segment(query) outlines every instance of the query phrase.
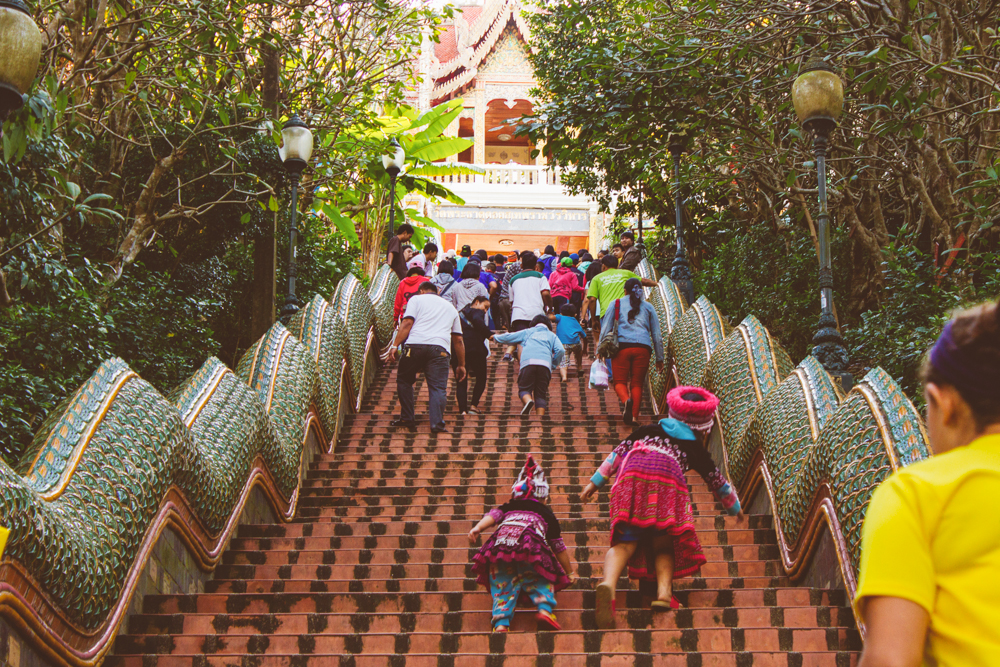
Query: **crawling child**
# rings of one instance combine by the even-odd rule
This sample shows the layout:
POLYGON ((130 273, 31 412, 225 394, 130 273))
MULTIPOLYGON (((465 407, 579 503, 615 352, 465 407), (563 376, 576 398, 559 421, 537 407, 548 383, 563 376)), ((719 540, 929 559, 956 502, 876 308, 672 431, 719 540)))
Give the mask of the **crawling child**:
POLYGON ((499 526, 473 558, 473 571, 479 583, 490 588, 493 600, 492 619, 494 632, 508 632, 519 596, 523 593, 536 605, 536 619, 547 629, 560 630, 554 611, 556 607, 555 593, 571 584, 575 578, 566 548, 561 537, 559 522, 547 504, 550 489, 544 473, 530 454, 513 487, 510 501, 490 511, 469 533, 470 544, 476 545, 482 531, 494 525, 499 526))

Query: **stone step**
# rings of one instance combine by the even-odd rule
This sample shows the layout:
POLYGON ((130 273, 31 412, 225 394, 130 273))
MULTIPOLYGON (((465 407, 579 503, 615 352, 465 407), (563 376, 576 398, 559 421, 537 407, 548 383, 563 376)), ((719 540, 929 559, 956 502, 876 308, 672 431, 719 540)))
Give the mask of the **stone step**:
MULTIPOLYGON (((423 667, 492 667, 500 663, 505 667, 622 667, 634 665, 638 667, 690 667, 693 663, 705 667, 812 667, 854 667, 858 662, 857 654, 849 652, 773 652, 761 653, 735 652, 712 652, 660 654, 610 653, 575 653, 502 656, 503 651, 475 654, 444 655, 440 653, 399 655, 394 653, 355 655, 310 655, 299 652, 287 655, 253 656, 252 665, 256 667, 423 667), (697 661, 692 663, 689 656, 697 656, 697 661)), ((233 657, 200 655, 180 656, 162 656, 154 654, 116 657, 104 663, 110 667, 234 667, 233 657)))
MULTIPOLYGON (((295 538, 234 538, 228 547, 234 550, 277 551, 336 548, 341 549, 416 548, 454 548, 469 545, 467 534, 453 534, 447 535, 437 535, 427 534, 413 535, 325 537, 315 536, 295 538)), ((706 530, 697 534, 702 545, 739 544, 775 544, 775 532, 768 529, 739 529, 735 530, 706 530)), ((607 547, 607 535, 593 532, 580 532, 563 530, 561 534, 566 545, 607 547)))
MULTIPOLYGON (((380 577, 399 579, 409 576, 421 579, 444 577, 471 577, 471 562, 463 561, 451 564, 441 563, 345 563, 343 558, 340 563, 314 564, 229 565, 223 563, 217 567, 216 580, 293 580, 360 579, 365 580, 380 577)), ((779 577, 785 575, 779 561, 750 560, 746 561, 707 562, 700 571, 702 577, 779 577)), ((586 577, 594 576, 601 571, 600 561, 574 564, 580 575, 586 577)))
MULTIPOLYGON (((190 634, 246 635, 266 632, 292 634, 342 633, 459 632, 490 632, 492 623, 489 613, 435 612, 410 613, 290 613, 271 615, 238 613, 216 614, 139 614, 132 617, 129 629, 131 635, 190 634)), ((707 629, 752 627, 763 628, 854 628, 854 617, 847 607, 830 607, 684 608, 666 613, 655 613, 644 606, 631 609, 619 608, 615 615, 617 629, 707 629)), ((564 631, 597 630, 593 609, 570 608, 563 605, 556 611, 564 631)), ((511 632, 534 632, 536 628, 534 613, 531 609, 518 609, 511 625, 511 632)))
MULTIPOLYGON (((343 566, 345 577, 321 577, 327 573, 320 571, 318 566, 311 577, 266 579, 255 576, 252 581, 215 579, 206 584, 206 593, 228 594, 233 593, 267 593, 272 592, 295 593, 330 592, 336 593, 383 592, 466 592, 485 591, 467 570, 462 576, 450 577, 418 577, 407 567, 401 572, 393 572, 391 567, 384 577, 370 575, 362 577, 351 576, 358 573, 348 566, 343 566)), ((674 584, 675 590, 701 589, 705 588, 718 589, 775 588, 791 586, 788 578, 780 576, 772 577, 760 576, 756 577, 702 577, 678 580, 674 584)), ((601 579, 589 576, 582 578, 574 588, 581 590, 593 590, 601 579)))
POLYGON ((236 635, 221 637, 215 633, 201 635, 197 634, 125 636, 116 639, 118 652, 131 654, 282 655, 303 652, 332 655, 341 654, 425 654, 439 651, 444 654, 467 654, 488 653, 498 642, 503 644, 502 653, 507 656, 571 653, 583 646, 588 652, 608 654, 634 652, 671 653, 747 651, 759 652, 794 651, 801 652, 858 650, 860 642, 855 632, 842 628, 743 628, 659 629, 638 633, 630 629, 612 631, 514 632, 499 642, 488 632, 446 633, 434 632, 392 633, 338 633, 327 631, 304 634, 269 633, 254 635, 236 635))
MULTIPOLYGON (((147 613, 238 613, 257 614, 353 612, 387 613, 406 612, 488 612, 491 608, 491 598, 484 590, 480 595, 455 592, 385 593, 367 592, 361 593, 311 593, 307 595, 288 593, 165 595, 150 595, 145 598, 144 606, 147 613)), ((840 606, 845 603, 843 592, 801 588, 762 588, 758 589, 714 589, 677 591, 676 596, 683 605, 689 607, 774 607, 840 606)), ((559 604, 568 607, 593 608, 595 594, 593 590, 586 591, 567 589, 559 593, 559 604)), ((629 591, 618 591, 617 601, 624 608, 629 591)))
MULTIPOLYGON (((246 524, 239 527, 239 537, 318 537, 364 535, 449 535, 454 533, 454 524, 448 521, 376 521, 368 519, 351 522, 329 522, 277 524, 246 524)), ((710 517, 694 517, 695 531, 745 529, 772 529, 773 519, 767 515, 748 515, 741 524, 736 517, 717 515, 710 517)), ((606 515, 602 518, 574 519, 560 518, 560 524, 563 531, 607 532, 611 529, 606 515)))

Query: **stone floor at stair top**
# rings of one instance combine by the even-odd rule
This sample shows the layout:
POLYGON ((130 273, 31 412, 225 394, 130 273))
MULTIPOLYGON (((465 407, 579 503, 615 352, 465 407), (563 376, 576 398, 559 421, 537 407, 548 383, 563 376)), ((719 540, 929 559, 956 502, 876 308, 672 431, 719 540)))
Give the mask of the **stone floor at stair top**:
MULTIPOLYGON (((571 369, 569 382, 552 379, 549 415, 521 417, 516 388, 517 364, 501 362, 496 354, 490 360, 490 381, 478 415, 459 416, 450 382, 446 434, 432 435, 426 420, 427 396, 422 377, 416 382, 418 425, 415 433, 388 427, 396 413, 395 366, 381 369, 358 414, 347 416, 334 452, 316 459, 302 486, 298 515, 293 523, 241 526, 203 595, 147 595, 142 614, 133 616, 118 638, 108 666, 148 667, 233 665, 274 666, 401 667, 646 666, 846 666, 856 664, 860 641, 844 591, 792 587, 781 566, 771 516, 749 516, 742 524, 724 514, 699 476, 688 473, 696 525, 708 561, 698 575, 675 582, 682 610, 652 614, 649 591, 624 578, 619 581, 615 630, 597 630, 594 615, 594 593, 608 543, 607 490, 590 504, 581 503, 577 493, 616 442, 627 433, 615 394, 587 389, 587 368, 571 369), (467 531, 489 509, 504 502, 526 454, 535 454, 552 484, 551 505, 582 579, 558 595, 560 632, 538 631, 532 609, 519 609, 507 636, 491 634, 490 595, 472 579, 467 531)), ((643 406, 643 421, 654 419, 647 399, 643 406)))

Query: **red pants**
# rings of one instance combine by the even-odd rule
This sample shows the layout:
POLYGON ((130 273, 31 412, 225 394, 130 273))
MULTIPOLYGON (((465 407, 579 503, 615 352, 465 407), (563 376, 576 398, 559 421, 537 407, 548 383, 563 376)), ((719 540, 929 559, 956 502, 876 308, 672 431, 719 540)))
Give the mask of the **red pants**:
POLYGON ((634 419, 638 420, 643 393, 643 385, 648 371, 651 355, 651 350, 644 348, 638 347, 622 348, 611 362, 614 389, 620 400, 624 403, 631 397, 633 401, 632 411, 634 419))

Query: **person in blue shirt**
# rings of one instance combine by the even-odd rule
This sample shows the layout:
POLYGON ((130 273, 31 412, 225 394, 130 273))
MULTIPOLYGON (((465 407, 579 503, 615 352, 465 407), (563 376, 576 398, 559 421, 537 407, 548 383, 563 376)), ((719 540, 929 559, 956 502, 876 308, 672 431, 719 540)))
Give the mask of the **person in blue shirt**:
POLYGON ((551 380, 552 366, 561 364, 565 355, 563 346, 558 337, 552 331, 547 315, 538 315, 530 321, 529 327, 517 332, 495 335, 494 340, 504 345, 521 345, 520 368, 518 379, 519 396, 523 403, 522 416, 527 416, 534 407, 540 416, 544 416, 547 403, 548 387, 551 380))
POLYGON ((578 370, 583 368, 583 359, 584 349, 588 337, 576 318, 577 308, 571 304, 564 304, 561 308, 561 313, 550 316, 556 324, 556 335, 564 347, 564 358, 559 367, 560 378, 564 383, 567 379, 571 353, 575 356, 578 370))

